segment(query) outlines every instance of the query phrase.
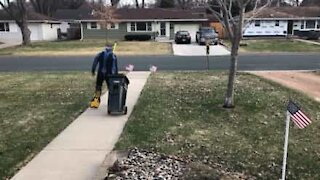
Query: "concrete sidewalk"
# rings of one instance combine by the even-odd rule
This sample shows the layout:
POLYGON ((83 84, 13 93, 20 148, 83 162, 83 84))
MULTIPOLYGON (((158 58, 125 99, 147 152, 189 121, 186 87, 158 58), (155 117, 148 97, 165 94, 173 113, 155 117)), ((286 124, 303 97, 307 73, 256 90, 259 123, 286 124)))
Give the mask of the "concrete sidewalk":
POLYGON ((114 146, 122 132, 123 128, 137 101, 149 75, 149 72, 132 72, 127 75, 130 81, 127 97, 128 114, 119 116, 107 116, 107 95, 102 96, 102 102, 99 109, 88 109, 71 124, 46 147, 30 162, 15 175, 11 180, 89 180, 94 179, 101 164, 105 158, 106 155, 111 152, 114 146))
POLYGON ((20 45, 22 43, 5 43, 4 41, 4 44, 0 44, 0 49, 2 49, 16 46, 20 45))
POLYGON ((302 42, 316 45, 320 45, 320 42, 313 41, 309 40, 301 39, 295 39, 293 40, 302 42))

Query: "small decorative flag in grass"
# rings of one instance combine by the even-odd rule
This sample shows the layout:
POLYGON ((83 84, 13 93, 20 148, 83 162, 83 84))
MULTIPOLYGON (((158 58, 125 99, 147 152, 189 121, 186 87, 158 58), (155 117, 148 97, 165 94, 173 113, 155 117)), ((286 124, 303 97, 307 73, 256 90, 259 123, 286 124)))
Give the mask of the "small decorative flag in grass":
POLYGON ((286 176, 286 170, 288 145, 289 139, 288 141, 289 136, 289 132, 290 126, 289 127, 290 121, 291 118, 295 124, 301 129, 302 129, 309 125, 311 122, 310 118, 307 117, 304 112, 303 113, 300 109, 293 101, 289 100, 289 102, 287 108, 285 135, 284 150, 283 157, 282 176, 281 180, 285 180, 286 176))
POLYGON ((288 105, 287 109, 289 112, 294 123, 301 129, 302 129, 309 125, 311 122, 310 118, 308 118, 306 114, 300 110, 300 109, 295 103, 290 100, 288 105))
POLYGON ((153 65, 149 67, 151 68, 149 70, 154 73, 155 72, 157 71, 157 67, 153 65))
POLYGON ((130 64, 126 66, 125 69, 129 72, 133 71, 134 69, 134 65, 130 64))

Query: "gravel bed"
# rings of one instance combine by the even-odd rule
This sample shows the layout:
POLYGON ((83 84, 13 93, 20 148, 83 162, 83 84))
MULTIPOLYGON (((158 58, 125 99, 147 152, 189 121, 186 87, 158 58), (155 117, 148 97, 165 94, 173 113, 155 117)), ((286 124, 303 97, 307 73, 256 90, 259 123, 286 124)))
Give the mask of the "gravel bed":
POLYGON ((109 175, 104 179, 109 180, 173 180, 182 179, 178 177, 180 177, 189 169, 186 162, 176 157, 172 156, 166 156, 159 153, 150 152, 142 150, 135 148, 130 151, 127 158, 120 161, 116 161, 116 163, 109 170, 109 175))

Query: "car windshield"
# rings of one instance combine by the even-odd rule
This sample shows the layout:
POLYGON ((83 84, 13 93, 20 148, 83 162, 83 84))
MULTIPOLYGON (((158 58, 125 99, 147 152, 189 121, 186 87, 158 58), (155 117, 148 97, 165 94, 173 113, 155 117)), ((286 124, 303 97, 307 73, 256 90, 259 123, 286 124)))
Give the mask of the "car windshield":
POLYGON ((212 29, 202 29, 202 32, 205 34, 214 34, 216 32, 212 29))
POLYGON ((178 34, 181 35, 187 35, 190 34, 186 31, 179 31, 178 34))

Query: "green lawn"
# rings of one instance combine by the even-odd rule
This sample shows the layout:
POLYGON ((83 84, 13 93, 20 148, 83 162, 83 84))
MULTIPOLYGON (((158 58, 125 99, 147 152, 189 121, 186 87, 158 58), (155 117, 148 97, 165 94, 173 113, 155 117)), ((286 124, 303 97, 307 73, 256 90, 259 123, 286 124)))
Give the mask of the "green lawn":
MULTIPOLYGON (((104 49, 106 41, 104 40, 85 40, 83 41, 76 40, 72 41, 66 41, 44 42, 36 42, 31 45, 26 47, 20 46, 3 49, 0 49, 0 55, 17 55, 22 56, 26 55, 33 56, 41 56, 78 55, 94 55, 104 49)), ((171 54, 171 47, 169 43, 162 43, 151 41, 142 41, 144 42, 136 41, 131 42, 127 41, 119 41, 115 53, 118 55, 164 55, 171 54)))
POLYGON ((241 43, 243 43, 247 44, 247 46, 243 46, 241 47, 241 51, 248 52, 320 52, 320 46, 296 41, 284 39, 272 39, 268 40, 245 40, 241 43))
POLYGON ((302 104, 303 109, 311 116, 313 123, 304 130, 297 129, 291 122, 289 146, 288 167, 288 179, 320 179, 320 133, 319 129, 320 125, 320 104, 297 92, 252 75, 240 73, 236 81, 235 97, 236 109, 222 109, 223 98, 227 80, 227 74, 216 72, 203 73, 197 72, 189 73, 157 73, 150 77, 134 110, 128 121, 119 141, 116 146, 116 150, 126 150, 136 147, 182 157, 191 161, 192 171, 186 174, 186 178, 193 179, 228 179, 225 172, 244 173, 246 177, 254 177, 258 179, 277 179, 281 178, 281 172, 286 105, 289 95, 295 100, 302 104))
POLYGON ((60 73, 48 73, 42 72, 40 73, 0 73, 0 132, 0 179, 6 179, 11 176, 34 156, 82 112, 88 107, 88 102, 93 94, 94 86, 94 80, 89 73, 72 72, 60 73))

